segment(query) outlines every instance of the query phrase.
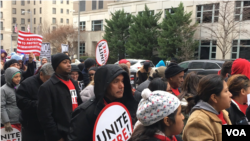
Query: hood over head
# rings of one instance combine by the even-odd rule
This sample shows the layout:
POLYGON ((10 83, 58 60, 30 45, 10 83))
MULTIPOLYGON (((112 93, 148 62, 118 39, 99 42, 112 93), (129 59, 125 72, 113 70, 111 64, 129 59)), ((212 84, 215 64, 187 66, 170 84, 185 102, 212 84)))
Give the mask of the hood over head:
POLYGON ((202 109, 213 113, 217 115, 219 114, 209 103, 205 102, 202 100, 201 100, 191 109, 190 114, 191 116, 191 113, 195 111, 195 110, 202 109))
POLYGON ((235 60, 232 65, 231 71, 231 75, 237 74, 241 74, 246 75, 250 80, 250 62, 248 60, 240 58, 239 58, 235 60))
POLYGON ((125 71, 120 67, 116 65, 112 64, 108 64, 98 68, 98 70, 96 71, 94 79, 95 84, 94 91, 96 100, 103 103, 103 99, 106 91, 109 85, 115 78, 121 74, 124 76, 124 92, 123 96, 120 100, 128 109, 130 111, 134 111, 134 115, 137 108, 137 105, 132 93, 130 81, 130 79, 126 71, 125 71))
POLYGON ((163 60, 161 60, 161 62, 160 60, 156 66, 157 67, 161 67, 162 66, 166 67, 166 66, 163 60))
POLYGON ((10 59, 12 60, 7 61, 4 66, 4 70, 5 70, 11 66, 12 64, 17 63, 18 63, 18 61, 14 59, 10 59))
POLYGON ((5 55, 6 58, 7 56, 7 52, 3 49, 1 49, 1 54, 4 53, 5 55))
POLYGON ((5 80, 7 84, 7 85, 12 86, 12 81, 13 75, 19 72, 20 73, 22 72, 18 69, 14 67, 10 67, 6 69, 5 72, 5 80))
POLYGON ((78 67, 79 66, 73 65, 71 65, 71 72, 78 72, 79 75, 78 80, 79 81, 83 80, 83 75, 78 67))

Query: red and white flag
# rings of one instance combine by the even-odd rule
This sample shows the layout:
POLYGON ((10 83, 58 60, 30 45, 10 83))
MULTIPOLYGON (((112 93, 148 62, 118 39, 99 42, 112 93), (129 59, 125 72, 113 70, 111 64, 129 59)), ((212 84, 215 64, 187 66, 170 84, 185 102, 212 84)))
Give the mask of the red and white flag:
POLYGON ((28 24, 27 30, 30 34, 30 26, 28 24))
POLYGON ((18 32, 17 29, 17 24, 15 24, 15 32, 17 33, 18 32))
POLYGON ((40 56, 42 40, 44 38, 40 35, 35 34, 21 31, 19 31, 18 34, 18 38, 17 53, 21 53, 28 54, 31 52, 33 52, 35 56, 40 56))

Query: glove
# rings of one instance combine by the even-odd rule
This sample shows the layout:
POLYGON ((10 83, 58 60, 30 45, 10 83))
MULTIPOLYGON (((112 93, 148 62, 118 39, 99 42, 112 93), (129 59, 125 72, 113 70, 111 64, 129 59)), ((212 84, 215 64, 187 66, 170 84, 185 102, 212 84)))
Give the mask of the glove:
POLYGON ((4 124, 5 131, 9 132, 13 131, 13 129, 10 123, 10 122, 4 124))

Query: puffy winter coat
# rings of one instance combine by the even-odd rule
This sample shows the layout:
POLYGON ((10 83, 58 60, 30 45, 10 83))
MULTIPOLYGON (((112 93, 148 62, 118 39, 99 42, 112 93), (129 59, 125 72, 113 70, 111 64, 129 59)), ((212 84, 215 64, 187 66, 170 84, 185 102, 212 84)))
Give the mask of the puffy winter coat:
MULTIPOLYGON (((14 86, 12 81, 12 77, 15 73, 20 72, 20 70, 14 67, 9 67, 11 68, 6 69, 5 74, 5 78, 6 84, 1 87, 1 123, 4 124, 8 122, 12 123, 10 124, 15 124, 19 123, 19 116, 21 111, 20 110, 17 106, 16 101, 16 94, 14 86)), ((18 87, 17 85, 16 87, 18 87)))

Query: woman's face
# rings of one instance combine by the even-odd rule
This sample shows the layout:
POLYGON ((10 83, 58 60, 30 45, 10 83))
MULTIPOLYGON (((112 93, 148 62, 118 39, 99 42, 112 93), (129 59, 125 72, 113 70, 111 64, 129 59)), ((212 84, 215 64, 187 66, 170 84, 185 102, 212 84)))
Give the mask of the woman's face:
POLYGON ((5 53, 1 53, 1 57, 3 58, 7 56, 6 55, 5 53))
POLYGON ((94 80, 95 71, 93 70, 91 70, 88 72, 90 81, 94 80))
POLYGON ((177 110, 177 112, 175 116, 175 123, 170 126, 170 131, 172 131, 172 135, 176 135, 180 134, 183 130, 184 126, 184 120, 183 122, 184 118, 184 117, 182 113, 181 112, 181 105, 180 105, 177 110))
POLYGON ((23 63, 24 62, 20 60, 18 61, 20 68, 22 68, 23 63))
POLYGON ((228 89, 227 83, 224 81, 223 84, 223 89, 220 94, 220 96, 216 96, 217 102, 216 104, 215 102, 216 109, 220 111, 226 109, 230 107, 232 94, 230 92, 228 89))
POLYGON ((242 89, 241 92, 241 96, 245 98, 244 99, 243 103, 247 103, 247 95, 250 94, 250 87, 245 88, 247 89, 242 89))

